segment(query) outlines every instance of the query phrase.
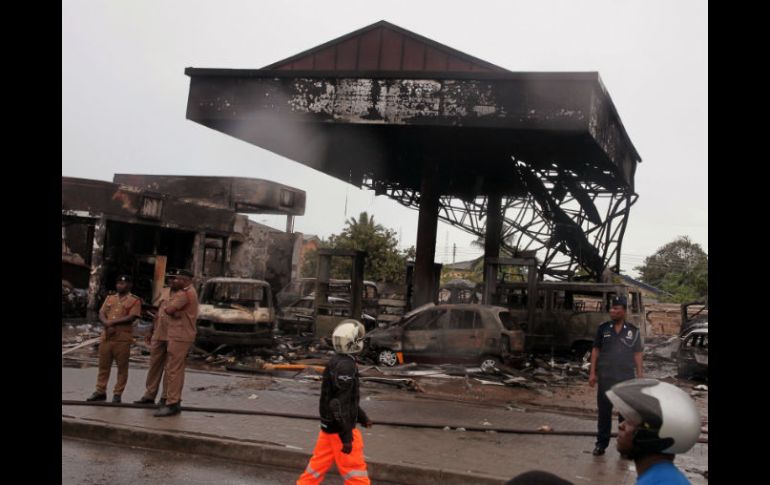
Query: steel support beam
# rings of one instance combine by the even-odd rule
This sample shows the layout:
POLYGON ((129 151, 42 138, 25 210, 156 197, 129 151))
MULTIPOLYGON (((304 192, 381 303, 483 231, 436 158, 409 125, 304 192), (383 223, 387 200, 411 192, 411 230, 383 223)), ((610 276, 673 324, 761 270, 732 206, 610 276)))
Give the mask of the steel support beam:
POLYGON ((435 300, 433 293, 434 279, 434 264, 438 217, 439 200, 440 196, 437 185, 437 163, 425 162, 421 186, 419 208, 417 242, 416 248, 414 282, 413 309, 435 300))

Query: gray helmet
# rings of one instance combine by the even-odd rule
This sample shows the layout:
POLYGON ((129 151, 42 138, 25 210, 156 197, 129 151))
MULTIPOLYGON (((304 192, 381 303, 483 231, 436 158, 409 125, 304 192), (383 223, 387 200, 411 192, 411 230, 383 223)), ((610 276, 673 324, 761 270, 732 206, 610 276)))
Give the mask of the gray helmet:
POLYGON ((686 392, 671 384, 653 379, 633 379, 615 385, 605 394, 624 418, 637 427, 633 440, 633 456, 648 453, 659 453, 674 454, 687 452, 697 441, 700 433, 700 418, 694 402, 686 392))
POLYGON ((334 349, 337 353, 350 354, 362 352, 364 345, 363 341, 365 333, 365 327, 358 321, 351 319, 347 319, 340 323, 334 330, 332 336, 332 342, 334 349))

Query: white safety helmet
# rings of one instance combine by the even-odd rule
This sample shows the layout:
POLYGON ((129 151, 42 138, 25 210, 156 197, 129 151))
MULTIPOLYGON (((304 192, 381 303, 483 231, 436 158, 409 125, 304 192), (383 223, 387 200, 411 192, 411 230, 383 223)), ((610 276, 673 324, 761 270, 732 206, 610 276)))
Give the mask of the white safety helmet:
POLYGON ((354 354, 362 351, 364 347, 364 341, 365 329, 364 325, 357 321, 352 319, 348 319, 341 322, 334 330, 332 336, 332 341, 334 349, 337 353, 350 354, 354 354))
POLYGON ((700 420, 698 411, 694 402, 688 394, 674 385, 654 379, 633 379, 615 385, 605 393, 621 415, 637 428, 633 438, 633 456, 648 453, 659 453, 674 454, 687 452, 697 442, 700 432, 700 420))

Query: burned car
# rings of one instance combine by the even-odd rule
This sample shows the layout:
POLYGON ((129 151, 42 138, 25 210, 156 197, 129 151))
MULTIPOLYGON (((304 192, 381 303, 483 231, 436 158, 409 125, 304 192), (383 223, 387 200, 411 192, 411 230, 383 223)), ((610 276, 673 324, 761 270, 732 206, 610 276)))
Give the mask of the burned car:
MULTIPOLYGON (((315 317, 315 300, 313 296, 307 296, 281 309, 276 318, 276 329, 285 332, 308 332, 313 331, 313 325, 315 317)), ((328 303, 332 305, 331 316, 348 317, 350 313, 350 301, 339 297, 328 297, 328 303)), ((367 331, 374 329, 376 325, 376 319, 365 313, 361 315, 360 321, 364 324, 367 331)))
MULTIPOLYGON (((316 278, 312 277, 295 279, 278 292, 276 296, 278 306, 282 308, 293 303, 302 298, 312 295, 315 289, 316 278)), ((351 293, 351 280, 330 279, 329 286, 328 295, 343 298, 349 298, 351 293)), ((371 281, 365 280, 363 286, 363 301, 372 300, 376 301, 378 297, 378 290, 376 284, 371 281)))
POLYGON ((678 349, 673 356, 677 359, 678 374, 680 377, 691 378, 708 378, 708 321, 690 324, 681 334, 678 349))
POLYGON ((516 355, 522 355, 524 348, 524 331, 514 322, 507 308, 477 304, 449 304, 437 306, 429 304, 410 312, 400 321, 389 328, 374 330, 366 335, 367 350, 382 365, 390 366, 405 362, 445 363, 452 362, 481 365, 483 370, 516 355))
POLYGON ((272 329, 275 315, 272 303, 272 295, 270 286, 266 281, 253 279, 215 277, 205 282, 201 294, 197 327, 196 343, 204 348, 224 344, 232 346, 259 346, 272 344, 272 329))
POLYGON ((440 287, 438 297, 439 304, 476 303, 481 303, 482 298, 481 285, 466 279, 454 279, 447 282, 440 287))
MULTIPOLYGON (((316 282, 316 278, 302 278, 292 281, 276 294, 277 306, 282 309, 292 304, 305 297, 314 295, 316 282)), ((377 316, 379 292, 376 283, 364 279, 362 293, 362 301, 364 312, 368 315, 377 316)), ((351 299, 351 280, 330 279, 328 289, 328 295, 339 298, 347 299, 351 299)))

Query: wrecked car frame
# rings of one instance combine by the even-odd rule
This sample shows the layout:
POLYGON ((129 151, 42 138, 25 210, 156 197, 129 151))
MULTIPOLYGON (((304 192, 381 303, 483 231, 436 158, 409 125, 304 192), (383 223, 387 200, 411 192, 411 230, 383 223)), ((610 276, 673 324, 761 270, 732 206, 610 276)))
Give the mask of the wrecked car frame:
POLYGON ((546 281, 535 283, 535 293, 534 311, 530 314, 531 283, 513 281, 499 283, 494 294, 496 304, 506 307, 517 324, 524 328, 527 336, 527 351, 539 351, 570 352, 578 357, 582 357, 591 350, 598 326, 610 319, 609 309, 613 298, 620 295, 626 297, 628 302, 626 320, 639 328, 643 336, 646 336, 646 323, 641 293, 626 285, 607 283, 546 281))
POLYGON ((677 361, 677 369, 679 377, 692 378, 708 378, 708 321, 691 324, 680 336, 678 349, 673 356, 677 361))
MULTIPOLYGON (((316 314, 315 303, 315 299, 312 295, 299 299, 293 303, 282 308, 278 313, 276 319, 276 329, 285 332, 312 332, 316 314)), ((344 317, 350 317, 350 301, 343 298, 335 297, 328 297, 328 303, 333 307, 330 311, 331 316, 344 317)), ((376 319, 365 313, 364 312, 358 320, 362 323, 367 331, 374 329, 376 325, 376 319)))
POLYGON ((378 362, 389 367, 399 362, 430 362, 434 363, 461 362, 490 366, 524 351, 524 333, 511 317, 509 311, 505 308, 487 305, 469 304, 450 304, 435 306, 431 304, 417 309, 389 328, 375 330, 367 334, 366 342, 368 351, 374 353, 378 362))
POLYGON ((266 281, 253 279, 216 277, 206 281, 201 292, 197 330, 196 343, 201 346, 223 345, 240 346, 262 346, 271 345, 273 341, 272 333, 275 314, 272 302, 271 286, 266 281))

